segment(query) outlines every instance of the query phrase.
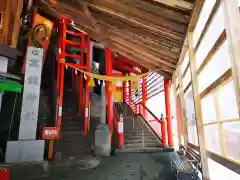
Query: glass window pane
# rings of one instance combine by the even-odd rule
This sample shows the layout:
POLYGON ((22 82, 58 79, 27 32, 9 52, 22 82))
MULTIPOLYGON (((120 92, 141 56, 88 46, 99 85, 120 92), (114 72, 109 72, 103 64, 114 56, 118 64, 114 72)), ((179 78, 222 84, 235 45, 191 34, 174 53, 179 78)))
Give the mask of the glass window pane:
POLYGON ((197 146, 199 146, 198 141, 197 131, 197 127, 195 126, 190 126, 192 125, 188 126, 188 139, 189 143, 191 143, 197 146))
POLYGON ((222 87, 218 92, 217 97, 218 95, 219 110, 220 116, 220 120, 225 120, 238 118, 239 117, 238 112, 237 102, 236 99, 234 85, 233 80, 231 80, 231 81, 222 87))
POLYGON ((204 127, 204 131, 206 147, 209 151, 216 153, 221 155, 222 153, 220 146, 220 141, 218 129, 218 125, 216 124, 212 124, 214 125, 205 125, 204 127))
POLYGON ((216 162, 211 159, 208 159, 208 166, 210 177, 211 180, 238 180, 240 179, 240 175, 235 172, 234 172, 220 164, 216 162))
POLYGON ((183 78, 183 89, 185 89, 191 80, 191 72, 189 67, 184 77, 183 78))
POLYGON ((223 130, 224 136, 223 134, 225 146, 227 155, 227 157, 236 161, 238 161, 240 162, 240 127, 240 122, 231 122, 227 123, 223 123, 223 130))
POLYGON ((191 86, 188 91, 184 94, 184 98, 186 109, 186 114, 188 122, 195 120, 195 115, 194 102, 192 88, 191 86))
POLYGON ((184 93, 184 98, 186 109, 186 113, 188 124, 188 138, 189 142, 193 144, 198 146, 198 140, 196 124, 195 113, 194 102, 192 88, 191 86, 185 94, 184 93))
POLYGON ((199 47, 196 52, 196 61, 197 69, 199 68, 203 61, 206 57, 208 53, 211 49, 222 32, 223 32, 224 28, 224 20, 223 15, 222 8, 221 5, 214 17, 213 20, 210 25, 199 47))
POLYGON ((201 100, 202 117, 203 123, 204 124, 214 122, 218 121, 216 119, 216 112, 215 108, 214 99, 212 95, 209 95, 205 97, 201 100))
POLYGON ((228 48, 228 44, 227 40, 226 40, 223 45, 219 48, 215 55, 214 55, 210 61, 205 67, 198 77, 199 85, 199 92, 201 93, 203 91, 216 80, 223 74, 231 67, 230 62, 230 60, 228 48))
POLYGON ((185 55, 184 59, 182 63, 181 68, 182 74, 184 72, 189 62, 189 51, 187 51, 185 55))
POLYGON ((198 20, 195 28, 193 34, 194 43, 194 47, 195 47, 204 28, 210 14, 216 1, 217 0, 205 0, 205 3, 204 4, 198 20))

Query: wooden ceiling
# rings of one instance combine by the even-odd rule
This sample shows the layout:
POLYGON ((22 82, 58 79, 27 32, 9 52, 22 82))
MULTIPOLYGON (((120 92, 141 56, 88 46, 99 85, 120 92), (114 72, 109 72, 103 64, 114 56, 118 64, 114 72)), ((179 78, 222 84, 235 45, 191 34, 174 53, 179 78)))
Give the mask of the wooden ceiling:
POLYGON ((70 0, 40 0, 39 7, 55 16, 60 18, 64 16, 72 19, 78 28, 90 33, 92 38, 102 43, 113 51, 115 51, 152 70, 158 70, 158 72, 166 77, 170 77, 175 69, 181 51, 185 36, 189 23, 195 0, 70 0))

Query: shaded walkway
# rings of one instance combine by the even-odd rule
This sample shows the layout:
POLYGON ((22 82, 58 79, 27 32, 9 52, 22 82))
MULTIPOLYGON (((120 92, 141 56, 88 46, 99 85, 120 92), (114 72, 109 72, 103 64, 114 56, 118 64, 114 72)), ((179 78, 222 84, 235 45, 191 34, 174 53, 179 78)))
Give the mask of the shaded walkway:
POLYGON ((87 180, 175 180, 175 179, 171 172, 170 161, 170 157, 172 153, 166 153, 118 153, 114 156, 103 158, 100 164, 96 169, 88 170, 83 170, 77 166, 72 166, 53 169, 51 177, 46 178, 42 178, 42 180, 78 180, 82 179, 87 180))

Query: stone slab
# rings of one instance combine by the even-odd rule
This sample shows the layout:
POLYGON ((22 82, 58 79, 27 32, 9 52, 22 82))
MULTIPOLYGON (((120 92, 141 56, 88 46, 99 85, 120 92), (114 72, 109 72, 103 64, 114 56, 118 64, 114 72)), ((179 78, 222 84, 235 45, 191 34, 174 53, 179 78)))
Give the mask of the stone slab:
POLYGON ((38 162, 43 162, 44 152, 45 141, 43 140, 30 140, 28 141, 9 141, 7 142, 6 157, 5 162, 8 163, 19 163, 38 162))

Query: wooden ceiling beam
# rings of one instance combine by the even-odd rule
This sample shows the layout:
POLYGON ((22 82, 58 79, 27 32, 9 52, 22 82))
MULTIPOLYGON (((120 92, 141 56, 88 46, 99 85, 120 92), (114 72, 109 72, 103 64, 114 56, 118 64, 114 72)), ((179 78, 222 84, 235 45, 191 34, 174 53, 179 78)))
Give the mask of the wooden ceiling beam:
MULTIPOLYGON (((172 32, 167 32, 168 30, 161 29, 141 23, 141 22, 131 19, 128 18, 120 14, 115 13, 114 11, 103 8, 90 4, 88 4, 90 7, 101 12, 108 14, 110 16, 114 16, 124 21, 129 24, 137 27, 140 28, 144 29, 148 31, 153 32, 164 35, 165 36, 175 39, 180 39, 178 38, 182 36, 182 34, 175 34, 172 32)), ((183 36, 182 38, 184 38, 183 36)))
MULTIPOLYGON (((126 44, 119 42, 113 42, 113 43, 117 48, 117 50, 121 50, 119 51, 123 52, 134 55, 134 56, 138 58, 136 59, 138 63, 143 64, 145 65, 149 63, 154 65, 159 69, 167 71, 171 73, 173 72, 175 68, 162 63, 160 63, 164 61, 158 62, 161 61, 157 58, 144 52, 142 52, 139 50, 134 49, 130 46, 126 44)), ((171 65, 174 66, 176 65, 171 65)))
POLYGON ((155 1, 155 2, 163 4, 168 6, 171 7, 181 10, 187 11, 191 11, 193 7, 193 4, 187 1, 183 0, 149 0, 151 1, 155 1))
POLYGON ((168 36, 164 36, 161 34, 147 30, 148 29, 142 29, 136 26, 130 24, 126 24, 125 22, 120 19, 116 18, 113 16, 106 16, 102 14, 104 13, 99 13, 95 12, 94 14, 98 20, 98 22, 102 23, 104 25, 109 26, 113 29, 124 31, 125 33, 132 34, 135 36, 140 36, 138 37, 150 39, 153 41, 164 44, 167 47, 171 47, 173 46, 180 47, 184 36, 176 38, 177 39, 172 38, 168 36), (169 44, 169 45, 167 44, 168 42, 169 44))
POLYGON ((176 64, 178 59, 179 53, 177 53, 165 48, 157 46, 152 45, 154 44, 143 42, 140 40, 136 38, 134 39, 133 37, 127 36, 126 36, 122 33, 120 33, 116 31, 111 30, 110 28, 107 28, 104 30, 109 32, 111 37, 116 39, 120 40, 122 39, 127 42, 132 44, 132 47, 141 48, 143 48, 145 52, 150 52, 156 56, 157 57, 161 58, 174 64, 176 64))
POLYGON ((98 7, 105 10, 106 11, 111 12, 111 14, 118 15, 125 18, 125 19, 129 19, 137 21, 142 23, 143 24, 147 24, 150 26, 152 26, 167 32, 175 34, 179 33, 184 34, 186 30, 186 24, 182 24, 181 22, 168 20, 167 18, 160 16, 156 16, 150 12, 146 10, 144 14, 142 9, 137 8, 129 3, 124 3, 124 1, 99 1, 92 4, 91 4, 94 8, 98 7), (155 18, 159 18, 157 22, 155 18))
POLYGON ((121 44, 125 44, 123 45, 128 46, 137 51, 139 51, 143 54, 148 54, 148 56, 155 56, 153 57, 160 59, 156 61, 159 62, 163 64, 165 64, 171 67, 176 68, 177 56, 174 58, 169 57, 169 53, 166 55, 152 51, 152 49, 149 49, 144 46, 145 45, 140 45, 136 43, 120 37, 114 36, 112 36, 111 39, 115 42, 119 42, 121 44), (175 62, 171 62, 174 61, 175 59, 175 62), (171 60, 171 61, 169 60, 170 58, 171 60))
POLYGON ((113 44, 118 44, 126 47, 133 51, 133 53, 136 53, 142 56, 147 58, 148 59, 154 60, 154 61, 162 64, 169 67, 174 69, 176 68, 176 64, 170 63, 172 62, 168 62, 165 60, 163 60, 159 57, 157 57, 150 53, 140 46, 137 46, 130 42, 128 42, 122 39, 117 39, 113 37, 112 38, 113 44))

